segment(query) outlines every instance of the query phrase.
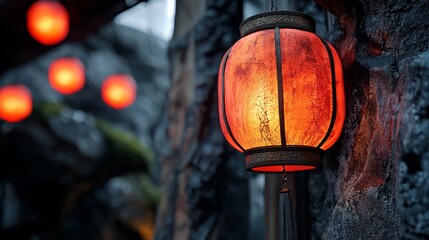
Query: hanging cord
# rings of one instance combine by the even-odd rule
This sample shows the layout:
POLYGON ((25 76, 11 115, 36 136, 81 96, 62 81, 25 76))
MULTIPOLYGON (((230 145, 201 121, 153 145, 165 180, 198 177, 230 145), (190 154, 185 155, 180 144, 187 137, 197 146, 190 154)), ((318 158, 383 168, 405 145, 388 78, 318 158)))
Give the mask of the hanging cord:
POLYGON ((285 167, 283 164, 282 169, 282 183, 283 189, 281 190, 282 192, 285 191, 289 191, 289 189, 287 187, 287 179, 285 167))
POLYGON ((277 10, 277 6, 275 4, 275 0, 271 0, 271 11, 276 11, 277 10))
POLYGON ((280 192, 279 203, 279 215, 278 213, 279 221, 279 238, 277 239, 284 240, 297 240, 297 230, 295 216, 295 211, 293 207, 292 201, 292 197, 289 189, 287 189, 287 182, 285 166, 282 166, 282 174, 283 188, 280 192))

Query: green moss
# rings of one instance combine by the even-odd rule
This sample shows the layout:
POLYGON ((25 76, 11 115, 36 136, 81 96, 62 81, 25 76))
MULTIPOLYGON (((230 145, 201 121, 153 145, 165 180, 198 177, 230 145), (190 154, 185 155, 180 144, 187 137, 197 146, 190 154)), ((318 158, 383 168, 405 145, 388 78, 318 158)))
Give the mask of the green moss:
POLYGON ((160 201, 161 195, 159 189, 153 182, 150 178, 150 177, 146 175, 141 178, 140 183, 142 195, 147 199, 146 201, 150 204, 150 208, 155 211, 160 201))
POLYGON ((57 116, 61 113, 61 111, 68 107, 67 106, 61 103, 47 102, 43 102, 45 103, 38 104, 34 109, 33 114, 40 119, 43 120, 47 121, 50 118, 57 116))
POLYGON ((120 129, 105 121, 96 118, 96 125, 105 138, 107 150, 106 159, 107 157, 107 170, 116 173, 113 175, 120 174, 121 172, 140 171, 147 172, 152 161, 153 157, 152 153, 141 145, 138 139, 131 134, 120 129))
MULTIPOLYGON (((96 126, 105 139, 106 152, 104 156, 105 158, 102 165, 99 168, 99 177, 103 179, 132 172, 148 172, 150 166, 153 158, 153 156, 150 150, 143 147, 137 138, 130 133, 119 128, 111 124, 104 120, 96 118, 96 126)), ((41 122, 46 122, 50 119, 59 115, 65 109, 70 108, 66 105, 61 103, 47 102, 36 105, 33 113, 41 122)))

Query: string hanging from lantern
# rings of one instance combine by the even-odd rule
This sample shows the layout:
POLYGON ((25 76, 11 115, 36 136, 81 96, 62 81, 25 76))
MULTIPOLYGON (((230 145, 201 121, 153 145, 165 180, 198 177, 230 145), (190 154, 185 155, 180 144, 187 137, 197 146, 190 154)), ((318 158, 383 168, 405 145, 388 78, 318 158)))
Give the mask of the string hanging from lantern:
POLYGON ((283 164, 282 169, 282 179, 283 187, 282 191, 284 191, 288 190, 287 187, 287 179, 285 167, 283 164))
POLYGON ((275 0, 271 0, 271 6, 270 10, 272 11, 276 11, 277 9, 277 7, 275 3, 275 0))
POLYGON ((282 176, 283 188, 280 192, 279 201, 279 239, 284 240, 294 240, 298 239, 297 236, 297 230, 295 216, 295 210, 293 206, 292 201, 290 190, 287 187, 287 179, 285 166, 283 164, 282 169, 282 176))

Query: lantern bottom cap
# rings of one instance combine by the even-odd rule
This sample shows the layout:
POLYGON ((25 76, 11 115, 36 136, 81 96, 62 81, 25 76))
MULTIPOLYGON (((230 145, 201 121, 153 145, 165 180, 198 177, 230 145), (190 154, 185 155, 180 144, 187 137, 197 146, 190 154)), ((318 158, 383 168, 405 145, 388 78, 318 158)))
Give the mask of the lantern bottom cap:
POLYGON ((281 173, 284 166, 285 172, 293 172, 313 170, 320 167, 324 151, 320 149, 306 146, 298 147, 300 146, 289 146, 287 147, 274 147, 251 149, 245 152, 246 158, 246 168, 248 171, 265 173, 281 173))

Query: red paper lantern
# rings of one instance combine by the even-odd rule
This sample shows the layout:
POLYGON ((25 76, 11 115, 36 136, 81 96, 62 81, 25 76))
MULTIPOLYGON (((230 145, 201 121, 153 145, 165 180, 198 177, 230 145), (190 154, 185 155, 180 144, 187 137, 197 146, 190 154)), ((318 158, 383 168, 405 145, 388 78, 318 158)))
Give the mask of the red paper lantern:
POLYGON ((85 83, 85 71, 84 67, 82 63, 79 59, 75 58, 61 58, 55 60, 50 66, 48 76, 49 82, 52 88, 61 93, 67 95, 72 94, 82 89, 85 83))
POLYGON ((327 42, 314 33, 315 21, 310 17, 300 13, 279 11, 260 14, 246 20, 239 26, 242 37, 225 55, 220 66, 218 86, 220 124, 225 137, 232 146, 246 156, 246 166, 248 170, 260 172, 271 172, 294 171, 311 170, 320 165, 323 152, 334 144, 342 131, 345 115, 345 102, 342 71, 340 59, 334 48, 327 42))
POLYGON ((134 79, 130 75, 124 74, 116 74, 112 75, 105 79, 102 85, 102 97, 105 102, 110 106, 115 109, 122 109, 131 105, 134 101, 136 97, 136 83, 134 79))
POLYGON ((13 123, 18 122, 26 118, 31 114, 32 110, 32 98, 31 93, 28 88, 23 85, 11 85, 0 88, 0 119, 13 123))
POLYGON ((53 1, 38 1, 32 4, 27 13, 27 27, 29 32, 32 37, 41 43, 45 45, 53 45, 58 43, 64 40, 67 36, 69 32, 69 15, 67 11, 61 3, 53 1))

